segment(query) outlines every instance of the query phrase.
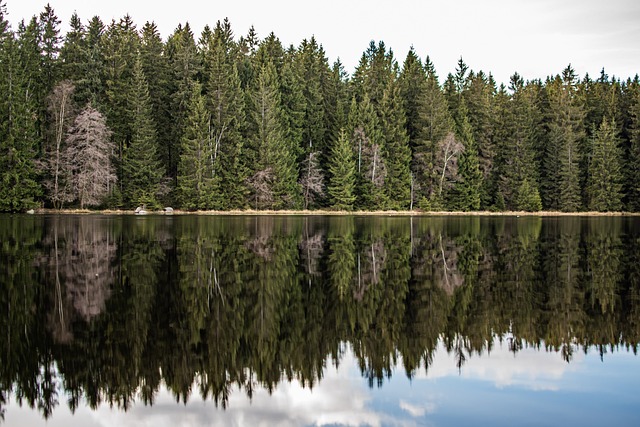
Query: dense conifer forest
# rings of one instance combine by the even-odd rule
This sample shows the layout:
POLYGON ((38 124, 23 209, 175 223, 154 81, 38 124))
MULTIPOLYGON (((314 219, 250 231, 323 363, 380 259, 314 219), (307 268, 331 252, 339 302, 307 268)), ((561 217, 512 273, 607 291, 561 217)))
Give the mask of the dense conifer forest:
POLYGON ((640 211, 640 82, 637 76, 624 80, 606 75, 579 77, 571 65, 544 80, 526 81, 515 72, 506 86, 495 81, 489 72, 474 71, 460 58, 455 73, 439 77, 432 61, 411 49, 404 60, 398 60, 384 42, 370 42, 350 76, 339 61, 331 65, 319 41, 312 37, 296 46, 284 46, 274 33, 260 39, 253 28, 239 37, 225 19, 195 35, 188 24, 181 24, 164 40, 152 21, 140 26, 128 16, 109 22, 72 15, 67 34, 61 34, 61 20, 49 4, 39 15, 19 22, 14 28, 9 22, 4 1, 0 3, 0 211, 21 211, 36 207, 118 208, 175 206, 188 210, 274 209, 415 210, 640 211))

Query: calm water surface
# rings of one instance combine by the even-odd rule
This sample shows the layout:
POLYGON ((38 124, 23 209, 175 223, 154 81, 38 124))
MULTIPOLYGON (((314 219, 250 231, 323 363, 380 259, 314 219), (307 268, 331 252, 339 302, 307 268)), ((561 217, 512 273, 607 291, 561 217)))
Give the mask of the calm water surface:
POLYGON ((0 216, 0 424, 12 426, 248 425, 332 426, 569 425, 640 425, 640 359, 636 356, 640 334, 640 218, 393 217, 15 216, 0 216))

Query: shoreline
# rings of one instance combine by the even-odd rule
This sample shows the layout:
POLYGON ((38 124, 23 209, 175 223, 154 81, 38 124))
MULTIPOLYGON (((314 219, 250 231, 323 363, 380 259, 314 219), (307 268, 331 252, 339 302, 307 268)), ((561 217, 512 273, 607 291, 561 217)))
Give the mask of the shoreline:
POLYGON ((516 211, 471 211, 467 212, 459 211, 343 211, 321 210, 243 210, 218 211, 214 210, 198 211, 189 211, 175 210, 171 212, 166 212, 162 210, 148 212, 144 215, 139 215, 133 210, 114 210, 64 209, 60 210, 43 208, 35 210, 34 214, 47 215, 126 215, 149 216, 187 216, 191 215, 202 216, 388 216, 396 216, 400 217, 409 216, 427 217, 450 216, 505 216, 520 217, 524 216, 537 217, 607 217, 640 216, 640 212, 600 212, 594 211, 582 212, 540 211, 536 212, 516 211))

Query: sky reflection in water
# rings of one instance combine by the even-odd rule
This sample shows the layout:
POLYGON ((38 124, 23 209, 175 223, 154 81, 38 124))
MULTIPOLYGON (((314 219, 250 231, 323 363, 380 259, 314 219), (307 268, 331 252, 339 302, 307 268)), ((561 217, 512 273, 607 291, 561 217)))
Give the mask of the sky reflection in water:
MULTIPOLYGON (((179 403, 163 383, 153 406, 146 406, 139 400, 126 412, 103 403, 95 412, 83 405, 72 415, 66 405, 60 405, 46 425, 50 427, 63 426, 152 426, 156 427, 183 426, 430 426, 471 425, 480 421, 483 425, 506 426, 516 425, 545 426, 565 425, 600 426, 604 424, 635 425, 640 421, 640 398, 635 391, 640 377, 638 357, 624 349, 600 357, 594 349, 576 354, 570 363, 565 362, 559 353, 526 348, 514 355, 503 341, 501 345, 496 338, 492 353, 471 356, 459 371, 454 357, 440 344, 428 372, 421 369, 411 381, 402 370, 401 359, 392 376, 382 386, 370 388, 360 372, 352 351, 348 347, 338 368, 328 359, 324 378, 311 390, 302 386, 298 380, 281 382, 271 395, 262 387, 257 388, 251 401, 242 390, 233 390, 227 409, 217 408, 211 400, 204 401, 195 392, 186 404, 179 403)), ((7 426, 31 426, 46 424, 39 413, 28 408, 11 404, 5 420, 7 426)))

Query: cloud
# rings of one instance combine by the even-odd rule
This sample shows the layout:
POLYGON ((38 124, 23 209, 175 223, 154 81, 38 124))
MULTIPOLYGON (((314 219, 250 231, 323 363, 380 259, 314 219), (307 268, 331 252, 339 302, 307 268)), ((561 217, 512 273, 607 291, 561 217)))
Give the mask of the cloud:
POLYGON ((422 371, 417 374, 416 379, 432 379, 456 376, 467 378, 492 382, 498 388, 516 386, 532 390, 558 390, 560 381, 567 372, 579 369, 584 357, 582 353, 576 352, 571 363, 566 363, 558 353, 530 348, 524 348, 515 354, 508 350, 508 345, 500 344, 496 338, 491 352, 480 356, 476 355, 469 356, 460 371, 457 368, 454 354, 449 354, 441 342, 438 347, 433 362, 428 368, 427 372, 422 371))
POLYGON ((399 405, 402 410, 408 413, 413 417, 423 417, 427 414, 435 413, 436 409, 436 404, 433 402, 428 402, 421 405, 417 405, 411 404, 401 399, 399 405))

